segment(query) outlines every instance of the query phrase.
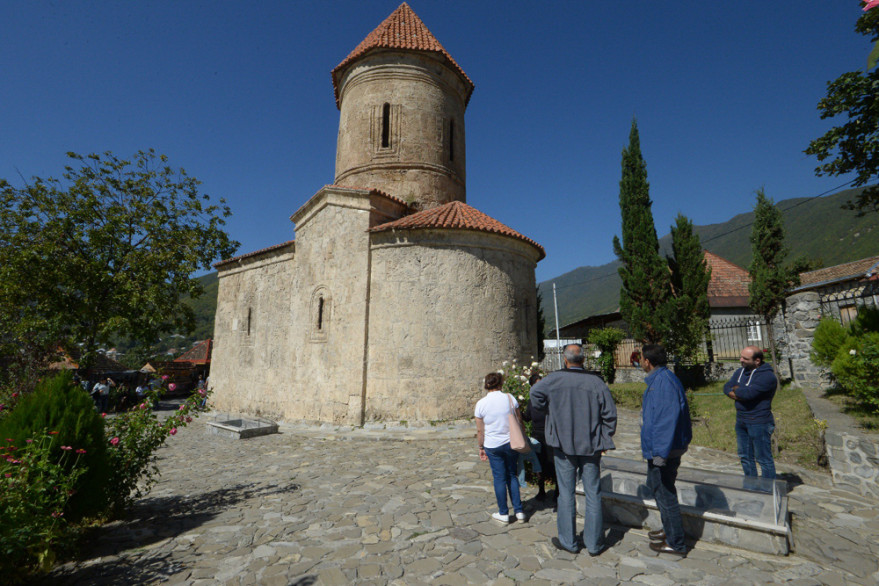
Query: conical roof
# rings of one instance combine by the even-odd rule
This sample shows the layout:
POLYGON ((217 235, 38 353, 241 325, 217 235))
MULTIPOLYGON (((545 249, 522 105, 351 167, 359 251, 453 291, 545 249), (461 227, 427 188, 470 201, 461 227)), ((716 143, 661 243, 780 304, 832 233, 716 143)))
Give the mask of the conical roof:
POLYGON ((428 29, 407 3, 404 2, 375 29, 332 71, 334 89, 337 105, 339 104, 339 82, 343 71, 354 61, 374 49, 399 49, 440 53, 464 81, 467 87, 465 103, 468 102, 475 86, 466 74, 428 29))
POLYGON ((544 248, 533 240, 523 235, 467 204, 459 201, 452 201, 444 205, 426 210, 371 228, 370 232, 378 232, 390 230, 447 229, 456 229, 471 230, 494 233, 522 240, 538 249, 540 255, 538 261, 546 257, 544 248))

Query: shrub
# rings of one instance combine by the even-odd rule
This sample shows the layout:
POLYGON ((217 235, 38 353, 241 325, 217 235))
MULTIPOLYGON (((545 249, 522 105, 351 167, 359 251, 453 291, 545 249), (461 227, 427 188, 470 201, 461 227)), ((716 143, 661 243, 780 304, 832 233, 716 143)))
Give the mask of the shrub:
MULTIPOLYGON (((88 470, 79 479, 74 487, 75 493, 66 505, 65 514, 72 520, 98 515, 106 509, 105 491, 109 477, 109 472, 102 417, 95 412, 94 402, 81 387, 73 383, 71 373, 65 372, 38 383, 34 392, 23 395, 17 404, 4 419, 0 420, 0 438, 13 440, 14 445, 20 446, 25 445, 26 440, 36 438, 45 430, 57 431, 46 446, 50 459, 59 460, 64 453, 61 446, 74 446, 85 451, 77 465, 88 470)), ((73 460, 66 459, 67 472, 72 472, 73 460)))
POLYGON ((824 368, 829 368, 837 356, 840 350, 846 343, 849 334, 845 327, 833 318, 826 317, 821 319, 815 331, 810 357, 813 363, 824 368))
POLYGON ((843 347, 832 364, 831 370, 841 387, 864 407, 870 411, 879 412, 879 332, 869 332, 860 337, 850 338, 851 346, 848 351, 843 347))
POLYGON ((156 452, 164 443, 169 436, 176 434, 178 429, 186 426, 199 413, 206 410, 206 400, 211 391, 201 389, 188 398, 173 415, 160 422, 151 407, 163 389, 159 388, 148 392, 143 401, 132 410, 120 413, 111 419, 107 419, 106 435, 109 446, 108 456, 111 466, 108 495, 111 513, 119 516, 137 499, 147 494, 159 475, 156 452))
POLYGON ((850 326, 851 334, 859 336, 872 332, 879 332, 879 308, 869 307, 861 307, 857 316, 850 326))
POLYGON ((21 582, 32 569, 48 570, 54 562, 56 548, 68 535, 66 518, 64 511, 78 481, 87 470, 81 463, 87 451, 74 445, 64 445, 57 451, 53 447, 60 432, 43 430, 19 444, 4 438, 5 444, 0 450, 0 552, 0 573, 8 583, 21 582))
MULTIPOLYGON (((511 394, 517 399, 520 409, 524 411, 525 407, 530 399, 530 391, 531 387, 528 381, 532 374, 539 374, 544 377, 545 373, 539 367, 537 362, 532 362, 530 366, 524 365, 519 365, 515 359, 511 362, 505 360, 500 371, 504 374, 504 383, 502 388, 503 392, 511 394)), ((532 432, 532 423, 529 421, 524 421, 526 432, 529 436, 532 432)))
POLYGON ((594 330, 589 333, 588 341, 599 349, 601 353, 598 359, 599 366, 602 376, 607 384, 612 384, 615 379, 615 352, 620 343, 624 339, 625 334, 622 330, 612 327, 609 327, 598 330, 594 330))

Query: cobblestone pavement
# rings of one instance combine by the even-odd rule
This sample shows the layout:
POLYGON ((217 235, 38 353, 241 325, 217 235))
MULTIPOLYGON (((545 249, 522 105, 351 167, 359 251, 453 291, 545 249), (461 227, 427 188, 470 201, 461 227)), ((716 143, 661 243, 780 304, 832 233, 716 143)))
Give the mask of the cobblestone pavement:
MULTIPOLYGON (((45 580, 47 584, 366 584, 652 584, 879 584, 879 503, 830 487, 828 476, 780 467, 795 484, 791 496, 796 553, 786 557, 768 556, 697 541, 685 560, 650 551, 645 530, 608 527, 609 549, 597 557, 558 552, 549 542, 557 532, 551 507, 535 500, 533 485, 523 490, 529 520, 504 526, 489 519, 495 508, 490 469, 478 460, 472 427, 447 425, 423 429, 343 429, 282 425, 281 433, 240 441, 207 434, 206 416, 179 432, 160 453, 161 480, 124 520, 100 528, 88 546, 84 560, 61 565, 45 580)), ((734 456, 696 447, 685 456, 684 466, 740 471, 734 456)), ((636 413, 621 412, 617 456, 639 458, 636 413)))

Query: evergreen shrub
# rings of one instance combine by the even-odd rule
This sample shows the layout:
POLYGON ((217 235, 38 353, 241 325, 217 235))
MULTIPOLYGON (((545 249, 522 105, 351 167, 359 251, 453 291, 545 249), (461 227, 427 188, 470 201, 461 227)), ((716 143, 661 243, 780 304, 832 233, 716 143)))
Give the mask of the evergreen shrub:
POLYGON ((55 431, 47 448, 50 457, 55 461, 60 460, 64 452, 61 446, 73 446, 84 451, 77 465, 88 470, 79 479, 74 488, 74 493, 65 507, 65 515, 73 521, 89 516, 95 516, 104 512, 107 506, 106 489, 109 478, 109 467, 103 421, 100 415, 95 411, 94 402, 80 386, 73 383, 72 376, 68 371, 38 382, 34 392, 24 395, 7 416, 0 421, 0 438, 9 439, 17 446, 26 445, 27 440, 42 437, 45 431, 55 431))
POLYGON ((812 346, 812 351, 810 356, 813 363, 824 368, 830 368, 837 356, 840 350, 846 343, 849 333, 846 328, 833 318, 826 317, 821 319, 818 326, 815 331, 812 346))
POLYGON ((865 408, 874 412, 879 412, 879 332, 870 332, 861 336, 849 338, 851 348, 842 347, 832 364, 831 369, 834 376, 841 386, 865 408))
POLYGON ((601 353, 598 358, 598 362, 602 376, 607 384, 612 384, 615 380, 616 369, 615 368, 615 353, 620 343, 624 339, 625 334, 622 330, 612 327, 605 328, 591 331, 588 337, 588 341, 599 349, 601 353))

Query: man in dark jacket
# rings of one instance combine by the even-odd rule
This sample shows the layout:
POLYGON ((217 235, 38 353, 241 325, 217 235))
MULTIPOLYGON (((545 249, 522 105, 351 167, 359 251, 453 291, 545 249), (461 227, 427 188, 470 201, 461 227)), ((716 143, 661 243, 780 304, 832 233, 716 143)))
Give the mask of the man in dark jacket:
POLYGON ((647 385, 642 402, 642 416, 641 439, 642 455, 648 462, 647 485, 648 491, 654 496, 660 513, 663 529, 649 532, 651 550, 663 553, 682 555, 687 553, 680 509, 675 483, 682 456, 686 451, 692 437, 692 428, 686 396, 682 383, 667 367, 667 354, 664 348, 658 345, 645 345, 642 350, 641 367, 647 375, 645 381, 647 385))
POLYGON ((771 403, 777 388, 777 378, 771 366, 764 363, 764 353, 754 345, 743 349, 740 356, 741 368, 736 370, 730 380, 724 387, 724 393, 735 401, 737 448, 745 476, 757 477, 757 463, 759 463, 763 478, 774 479, 776 475, 771 446, 771 437, 774 430, 774 420, 771 410, 771 403))
POLYGON ((571 344, 564 348, 565 369, 549 374, 532 388, 530 397, 533 407, 548 413, 545 430, 546 442, 552 447, 558 487, 557 518, 558 538, 553 538, 552 543, 556 548, 575 553, 579 552, 580 546, 575 535, 576 521, 575 492, 577 475, 582 477, 586 505, 583 542, 590 555, 597 555, 603 551, 603 520, 600 493, 600 459, 603 451, 615 448, 612 437, 616 430, 617 416, 616 408, 607 385, 598 377, 583 370, 585 358, 579 345, 571 344))

